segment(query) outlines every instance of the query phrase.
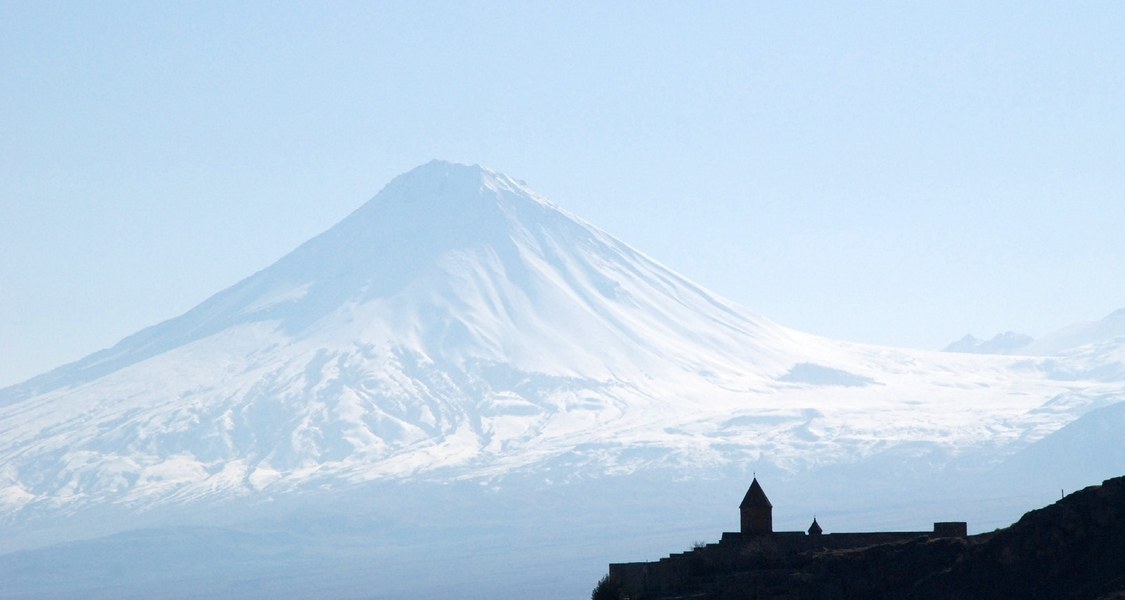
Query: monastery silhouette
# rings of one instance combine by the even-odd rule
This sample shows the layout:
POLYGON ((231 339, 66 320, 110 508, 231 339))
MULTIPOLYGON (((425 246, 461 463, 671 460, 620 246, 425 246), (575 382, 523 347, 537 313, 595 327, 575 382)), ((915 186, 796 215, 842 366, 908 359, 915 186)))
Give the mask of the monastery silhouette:
POLYGON ((777 532, 773 530, 772 505, 755 475, 740 505, 740 531, 724 532, 719 542, 700 546, 686 552, 674 554, 655 562, 613 563, 609 565, 609 577, 620 585, 622 590, 633 598, 658 596, 700 572, 702 564, 708 570, 750 570, 767 568, 781 559, 802 553, 823 550, 844 550, 912 540, 922 537, 934 538, 967 537, 967 522, 935 522, 931 531, 825 533, 815 516, 807 531, 787 531, 777 532))

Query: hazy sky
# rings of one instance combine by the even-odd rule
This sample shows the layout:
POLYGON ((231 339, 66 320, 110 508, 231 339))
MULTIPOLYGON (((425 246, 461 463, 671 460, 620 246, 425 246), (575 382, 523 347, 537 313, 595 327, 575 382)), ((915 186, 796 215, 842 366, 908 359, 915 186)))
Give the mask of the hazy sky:
POLYGON ((837 338, 936 349, 969 332, 986 337, 1008 328, 1036 335, 1073 321, 1098 319, 1125 302, 1125 2, 748 3, 400 2, 388 3, 0 2, 0 385, 14 383, 109 345, 145 326, 172 317, 261 268, 355 210, 394 176, 433 158, 482 164, 519 178, 564 207, 714 291, 784 325, 837 338))

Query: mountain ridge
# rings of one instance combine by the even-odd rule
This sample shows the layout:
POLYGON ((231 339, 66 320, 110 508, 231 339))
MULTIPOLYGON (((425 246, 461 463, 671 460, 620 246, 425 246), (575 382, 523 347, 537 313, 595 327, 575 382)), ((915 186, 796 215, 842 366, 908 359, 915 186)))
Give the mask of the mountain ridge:
POLYGON ((1096 321, 1076 323, 1056 329, 1037 339, 1025 334, 1009 331, 1001 333, 988 340, 980 340, 970 334, 946 346, 942 351, 967 353, 1042 356, 1052 356, 1079 351, 1083 346, 1098 345, 1110 345, 1125 346, 1125 308, 1120 308, 1096 321))

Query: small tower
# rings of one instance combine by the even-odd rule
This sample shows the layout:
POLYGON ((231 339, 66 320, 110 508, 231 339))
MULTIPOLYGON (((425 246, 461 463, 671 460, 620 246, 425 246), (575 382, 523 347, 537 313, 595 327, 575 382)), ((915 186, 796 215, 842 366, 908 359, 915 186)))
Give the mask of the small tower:
POLYGON ((818 536, 824 532, 814 516, 813 521, 807 532, 811 536, 818 536))
POLYGON ((772 506, 755 476, 739 507, 740 511, 741 530, 742 534, 754 534, 759 535, 772 533, 772 506))

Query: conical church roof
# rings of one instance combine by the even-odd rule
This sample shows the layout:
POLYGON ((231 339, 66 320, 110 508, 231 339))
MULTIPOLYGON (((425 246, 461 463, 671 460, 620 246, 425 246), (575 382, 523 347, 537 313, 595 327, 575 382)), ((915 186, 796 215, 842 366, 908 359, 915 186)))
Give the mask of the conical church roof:
POLYGON ((812 523, 808 530, 808 535, 819 535, 823 533, 823 530, 819 524, 814 516, 812 523))
POLYGON ((752 482, 741 503, 739 508, 772 508, 772 505, 766 496, 762 488, 755 477, 752 482))

